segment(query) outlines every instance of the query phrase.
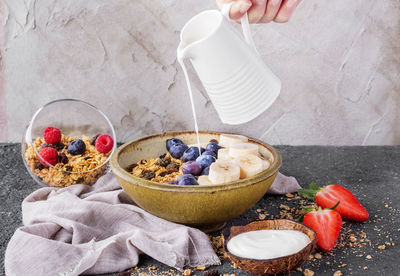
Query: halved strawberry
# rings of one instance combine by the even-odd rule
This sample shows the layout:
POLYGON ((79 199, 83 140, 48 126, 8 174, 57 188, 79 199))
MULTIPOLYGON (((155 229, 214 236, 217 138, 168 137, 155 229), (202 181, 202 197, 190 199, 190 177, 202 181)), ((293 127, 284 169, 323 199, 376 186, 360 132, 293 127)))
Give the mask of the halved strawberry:
POLYGON ((337 185, 330 185, 323 187, 318 187, 314 182, 310 184, 310 189, 301 189, 297 191, 302 194, 311 199, 315 199, 318 205, 324 208, 328 208, 340 201, 339 206, 335 210, 340 213, 340 214, 344 220, 360 222, 368 221, 369 215, 367 211, 349 190, 341 186, 337 185))
POLYGON ((329 209, 322 209, 319 206, 317 210, 313 208, 313 209, 304 215, 303 220, 303 224, 308 226, 314 230, 317 234, 317 244, 322 250, 327 252, 332 250, 335 246, 340 233, 342 223, 342 219, 340 215, 337 211, 333 210, 339 203, 339 201, 333 208, 329 209))

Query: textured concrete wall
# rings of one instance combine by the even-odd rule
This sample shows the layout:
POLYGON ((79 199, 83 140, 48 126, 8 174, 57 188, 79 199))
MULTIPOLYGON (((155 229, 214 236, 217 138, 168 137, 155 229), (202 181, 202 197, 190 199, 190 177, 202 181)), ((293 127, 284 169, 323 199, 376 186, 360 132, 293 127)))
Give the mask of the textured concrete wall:
MULTIPOLYGON (((35 110, 49 101, 58 98, 72 97, 87 100, 102 109, 112 120, 121 142, 145 134, 170 130, 193 129, 193 121, 183 74, 176 61, 176 47, 179 42, 179 30, 188 19, 204 9, 215 8, 214 0, 160 0, 156 1, 132 0, 99 1, 91 0, 2 0, 0 25, 3 29, 0 38, 1 48, 0 63, 2 70, 0 81, 0 141, 20 141, 24 127, 35 110)), ((264 60, 281 79, 283 86, 280 97, 274 105, 259 118, 245 125, 233 126, 221 124, 200 83, 195 79, 194 91, 200 129, 235 131, 262 139, 273 144, 338 144, 342 145, 375 144, 400 144, 400 14, 399 1, 347 0, 328 1, 308 0, 302 3, 289 23, 253 26, 255 41, 264 60)))

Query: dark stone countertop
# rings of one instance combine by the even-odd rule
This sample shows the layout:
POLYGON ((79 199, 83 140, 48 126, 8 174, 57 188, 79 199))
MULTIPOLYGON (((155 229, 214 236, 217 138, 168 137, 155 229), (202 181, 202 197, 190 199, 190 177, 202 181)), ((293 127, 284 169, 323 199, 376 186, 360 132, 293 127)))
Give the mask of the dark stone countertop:
MULTIPOLYGON (((337 147, 317 146, 276 146, 283 158, 282 173, 296 177, 301 186, 305 187, 313 181, 320 185, 324 185, 329 182, 342 185, 351 190, 367 209, 371 215, 369 221, 362 224, 347 222, 343 225, 341 241, 344 245, 328 253, 324 253, 317 249, 314 253, 320 253, 323 257, 319 259, 314 258, 303 263, 302 269, 310 269, 317 275, 330 275, 339 270, 345 275, 399 275, 400 271, 398 260, 400 253, 400 146, 337 147), (352 247, 348 239, 349 234, 354 234, 357 238, 356 246, 352 247), (362 232, 366 233, 363 247, 359 247, 362 232), (385 245, 385 250, 378 249, 380 245, 385 245)), ((23 164, 20 153, 20 145, 3 143, 0 147, 0 227, 1 231, 0 242, 0 259, 3 268, 0 273, 4 275, 4 254, 7 244, 16 228, 21 226, 21 202, 30 193, 40 187, 30 176, 23 164)), ((241 216, 229 223, 234 223, 241 218, 250 221, 257 220, 259 214, 267 213, 266 218, 280 218, 280 204, 299 209, 301 199, 288 201, 286 196, 270 196, 266 195, 251 209, 241 216)), ((170 270, 170 268, 142 254, 137 270, 132 270, 132 275, 136 275, 142 272, 149 273, 149 268, 154 266, 156 270, 150 270, 153 275, 162 274, 170 270)), ((231 262, 225 259, 222 265, 208 269, 217 269, 221 275, 225 274, 248 275, 244 271, 233 268, 231 262)), ((202 275, 203 271, 195 271, 193 275, 202 275)), ((291 275, 303 275, 299 272, 292 272, 291 275)), ((172 270, 172 274, 181 274, 177 271, 172 270)), ((131 275, 129 271, 123 275, 131 275)))

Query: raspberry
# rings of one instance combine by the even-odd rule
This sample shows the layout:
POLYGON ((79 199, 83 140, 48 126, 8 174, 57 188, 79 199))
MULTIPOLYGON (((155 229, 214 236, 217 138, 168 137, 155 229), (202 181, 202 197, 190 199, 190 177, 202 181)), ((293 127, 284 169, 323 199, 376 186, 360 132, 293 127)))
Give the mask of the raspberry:
POLYGON ((95 144, 97 151, 101 153, 108 153, 113 148, 114 142, 111 136, 104 134, 97 137, 95 144))
POLYGON ((54 166, 55 165, 58 163, 58 152, 53 148, 49 147, 45 147, 39 151, 39 160, 42 165, 46 167, 49 167, 49 164, 54 166))
POLYGON ((43 137, 47 144, 55 145, 59 143, 61 140, 61 132, 59 129, 52 127, 47 127, 43 132, 43 137))

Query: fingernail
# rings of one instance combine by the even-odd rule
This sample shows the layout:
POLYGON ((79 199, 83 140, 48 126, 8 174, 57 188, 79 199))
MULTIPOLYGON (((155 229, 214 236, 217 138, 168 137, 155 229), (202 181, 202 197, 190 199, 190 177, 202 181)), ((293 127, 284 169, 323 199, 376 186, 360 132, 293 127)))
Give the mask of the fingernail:
POLYGON ((290 8, 294 6, 297 2, 297 0, 288 0, 286 4, 287 8, 290 8))
POLYGON ((241 3, 239 10, 241 14, 242 12, 242 14, 246 13, 251 6, 251 3, 241 3))

